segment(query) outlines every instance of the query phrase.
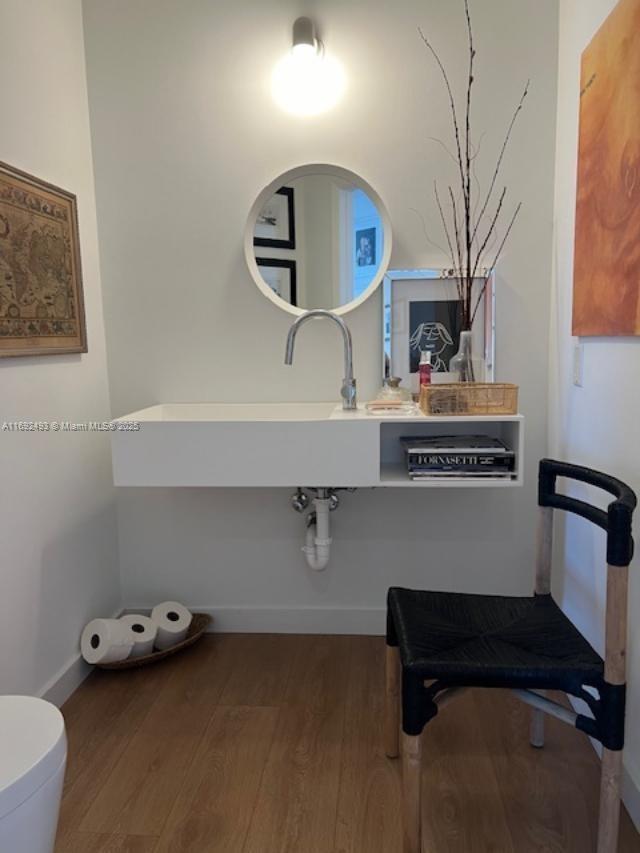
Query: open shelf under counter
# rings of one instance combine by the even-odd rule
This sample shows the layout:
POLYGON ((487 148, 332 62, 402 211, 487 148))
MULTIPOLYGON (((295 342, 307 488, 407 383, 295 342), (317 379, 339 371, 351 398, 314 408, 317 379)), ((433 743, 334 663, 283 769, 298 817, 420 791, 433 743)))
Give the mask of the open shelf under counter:
POLYGON ((497 416, 437 416, 406 419, 380 420, 380 486, 387 487, 428 488, 505 488, 522 486, 522 475, 524 438, 524 418, 520 414, 497 416), (511 477, 478 477, 462 475, 458 476, 437 477, 421 480, 412 480, 407 471, 401 439, 407 437, 411 438, 459 435, 477 435, 481 434, 500 439, 515 452, 515 468, 511 477))

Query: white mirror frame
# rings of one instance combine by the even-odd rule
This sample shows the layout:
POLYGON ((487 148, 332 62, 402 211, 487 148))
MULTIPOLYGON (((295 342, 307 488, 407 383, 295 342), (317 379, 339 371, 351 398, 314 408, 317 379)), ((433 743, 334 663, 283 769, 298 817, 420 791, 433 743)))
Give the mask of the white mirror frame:
POLYGON ((337 315, 343 315, 359 306, 375 292, 385 276, 390 261, 392 245, 392 235, 391 222, 386 206, 377 192, 362 177, 347 169, 333 164, 305 164, 286 171, 275 179, 259 193, 249 213, 245 229, 244 242, 245 259, 253 280, 259 289, 271 302, 293 315, 298 316, 307 313, 307 309, 291 305, 275 293, 262 278, 255 258, 254 235, 257 218, 267 202, 279 188, 296 179, 304 176, 324 174, 336 177, 355 185, 366 193, 376 206, 379 212, 384 234, 382 255, 379 266, 368 287, 355 299, 340 307, 328 309, 337 315))

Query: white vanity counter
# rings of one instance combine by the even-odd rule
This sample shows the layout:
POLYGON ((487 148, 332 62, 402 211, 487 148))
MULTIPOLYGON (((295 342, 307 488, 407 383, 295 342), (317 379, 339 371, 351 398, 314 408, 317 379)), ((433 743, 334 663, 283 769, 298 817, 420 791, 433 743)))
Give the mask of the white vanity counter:
POLYGON ((209 487, 385 487, 440 488, 463 487, 502 488, 522 485, 523 415, 428 417, 421 415, 369 415, 363 408, 347 412, 333 402, 321 403, 274 403, 252 404, 222 403, 166 404, 153 406, 114 420, 111 434, 114 481, 117 486, 209 487), (481 433, 500 438, 516 451, 516 472, 511 479, 452 478, 417 482, 411 481, 404 467, 401 436, 481 433), (127 428, 138 423, 139 429, 127 428))

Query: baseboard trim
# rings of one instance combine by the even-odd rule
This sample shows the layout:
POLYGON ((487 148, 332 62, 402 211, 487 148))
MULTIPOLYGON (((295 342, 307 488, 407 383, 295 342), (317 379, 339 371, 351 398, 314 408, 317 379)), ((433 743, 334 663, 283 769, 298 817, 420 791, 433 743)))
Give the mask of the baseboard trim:
MULTIPOLYGON (((628 813, 638 832, 640 832, 640 788, 636 783, 630 774, 626 766, 623 765, 622 792, 622 800, 628 813)), ((587 706, 580 700, 572 696, 568 696, 570 702, 572 706, 577 713, 589 713, 587 706)), ((600 743, 590 738, 591 743, 599 757, 601 757, 602 748, 600 743)))
MULTIPOLYGON (((252 607, 204 607, 192 606, 191 610, 210 614, 214 618, 209 631, 235 633, 290 633, 313 634, 383 635, 385 630, 385 610, 381 608, 324 608, 310 607, 288 608, 252 607)), ((60 708, 94 669, 77 652, 44 686, 38 695, 60 708)), ((113 614, 113 619, 125 613, 150 613, 151 605, 130 606, 113 614)))
MULTIPOLYGON (((192 611, 207 613, 214 618, 209 631, 229 633, 289 633, 312 634, 384 635, 385 631, 386 610, 382 608, 306 607, 287 608, 265 607, 233 607, 229 606, 215 607, 204 607, 188 605, 192 611)), ((124 613, 149 613, 151 608, 148 604, 136 606, 126 606, 124 613)))
POLYGON ((86 663, 78 652, 50 679, 40 693, 40 697, 59 707, 70 697, 92 671, 93 667, 86 663))
MULTIPOLYGON (((93 670, 94 667, 86 663, 78 650, 66 663, 45 685, 39 693, 39 697, 48 701, 60 708, 77 689, 93 670)), ((120 609, 110 618, 117 618, 124 612, 120 609)))

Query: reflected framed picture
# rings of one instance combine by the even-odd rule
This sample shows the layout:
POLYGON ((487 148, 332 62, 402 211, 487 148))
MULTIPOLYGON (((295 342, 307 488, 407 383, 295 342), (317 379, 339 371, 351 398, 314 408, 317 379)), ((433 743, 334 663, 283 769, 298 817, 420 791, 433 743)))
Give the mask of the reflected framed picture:
POLYGON ((268 258, 256 258, 256 263, 265 282, 280 298, 292 305, 297 306, 297 283, 296 264, 295 260, 268 258))
POLYGON ((87 352, 76 197, 71 193, 10 166, 0 162, 0 357, 33 356, 87 352))
POLYGON ((368 267, 376 265, 376 227, 370 227, 364 229, 356 230, 355 235, 355 262, 357 267, 368 267))
MULTIPOLYGON (((405 387, 415 393, 418 391, 418 365, 421 351, 430 350, 433 368, 432 381, 437 382, 455 381, 449 370, 450 359, 458 352, 461 329, 461 316, 454 271, 432 268, 389 271, 384 279, 382 332, 383 376, 396 376, 401 378, 405 387)), ((474 292, 481 301, 473 328, 472 343, 473 350, 484 359, 485 371, 479 381, 494 381, 495 325, 495 301, 494 272, 483 270, 483 276, 474 280, 474 292)))
POLYGON ((294 188, 283 186, 275 192, 271 198, 264 205, 257 218, 254 233, 254 245, 257 246, 286 249, 295 249, 295 213, 294 188))

